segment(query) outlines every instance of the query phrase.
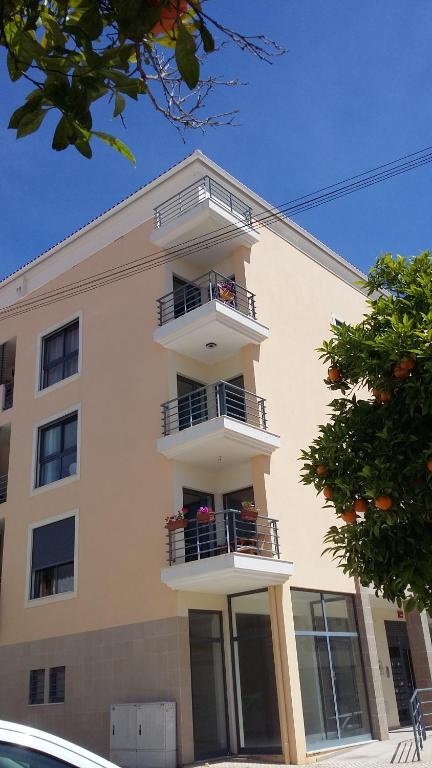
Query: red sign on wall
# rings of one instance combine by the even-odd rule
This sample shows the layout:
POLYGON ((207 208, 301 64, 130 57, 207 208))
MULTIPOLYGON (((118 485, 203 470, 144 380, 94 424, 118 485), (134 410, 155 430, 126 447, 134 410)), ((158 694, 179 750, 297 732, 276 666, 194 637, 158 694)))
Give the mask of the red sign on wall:
POLYGON ((397 610, 397 618, 402 619, 404 618, 404 611, 402 610, 397 610))

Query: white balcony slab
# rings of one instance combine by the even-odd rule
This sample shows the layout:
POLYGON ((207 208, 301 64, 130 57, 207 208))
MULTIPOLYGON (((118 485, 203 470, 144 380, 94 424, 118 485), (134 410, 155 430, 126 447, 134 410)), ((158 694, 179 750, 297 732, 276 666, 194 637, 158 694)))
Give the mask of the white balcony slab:
POLYGON ((168 349, 209 364, 213 364, 233 355, 247 344, 260 344, 269 336, 269 329, 251 317, 244 314, 219 300, 214 300, 204 304, 189 312, 164 324, 156 329, 154 333, 154 340, 168 349), (208 342, 214 342, 217 346, 211 349, 205 348, 208 342))
POLYGON ((176 217, 154 229, 150 237, 151 241, 162 249, 168 248, 184 243, 189 246, 189 250, 185 250, 185 255, 189 262, 194 262, 201 265, 214 263, 214 256, 220 254, 225 254, 241 245, 249 248, 259 240, 259 233, 255 229, 233 214, 223 205, 212 199, 206 198, 186 212, 176 217))
POLYGON ((161 570, 161 581, 172 589, 177 590, 219 594, 224 595, 279 585, 285 583, 293 573, 293 563, 289 561, 238 553, 224 553, 216 556, 184 563, 174 564, 161 570))
POLYGON ((170 435, 159 438, 157 445, 157 450, 167 458, 208 467, 221 467, 229 464, 242 462, 259 455, 271 455, 280 445, 280 437, 272 433, 226 416, 219 416, 170 435))

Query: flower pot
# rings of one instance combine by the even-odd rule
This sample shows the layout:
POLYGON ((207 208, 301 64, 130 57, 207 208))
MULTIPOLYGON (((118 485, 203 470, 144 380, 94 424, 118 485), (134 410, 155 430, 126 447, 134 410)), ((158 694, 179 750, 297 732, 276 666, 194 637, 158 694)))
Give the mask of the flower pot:
POLYGON ((174 531, 178 529, 184 529, 188 526, 188 521, 183 519, 178 519, 180 520, 175 520, 167 522, 166 527, 169 531, 174 531))
POLYGON ((214 522, 215 518, 214 512, 209 511, 207 512, 199 512, 198 510, 196 517, 197 522, 200 523, 210 523, 214 522))
POLYGON ((222 301, 227 302, 228 302, 233 300, 235 295, 234 292, 227 289, 221 288, 219 288, 219 297, 222 301))
POLYGON ((258 510, 244 509, 242 509, 240 514, 241 520, 245 521, 254 522, 255 522, 258 516, 258 510))

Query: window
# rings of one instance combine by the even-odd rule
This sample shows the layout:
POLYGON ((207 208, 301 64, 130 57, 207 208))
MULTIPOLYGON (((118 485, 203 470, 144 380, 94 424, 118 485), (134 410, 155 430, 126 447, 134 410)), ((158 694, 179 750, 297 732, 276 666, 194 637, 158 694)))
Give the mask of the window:
POLYGON ((69 750, 65 751, 67 756, 69 753, 71 759, 70 763, 60 760, 45 752, 39 750, 35 750, 12 743, 0 742, 0 768, 72 768, 76 762, 76 755, 69 750))
POLYGON ((29 704, 32 705, 50 703, 62 703, 65 699, 65 666, 54 667, 49 669, 49 673, 48 700, 46 700, 45 691, 45 683, 46 669, 36 669, 30 671, 29 686, 29 704))
POLYGON ((39 428, 38 445, 38 454, 36 487, 40 487, 70 476, 77 474, 77 434, 78 414, 77 412, 39 428))
POLYGON ((44 337, 42 341, 41 372, 40 389, 44 389, 72 376, 78 372, 79 350, 79 320, 75 320, 60 329, 44 337))
POLYGON ((322 749, 369 739, 370 729, 366 690, 364 680, 353 598, 344 594, 314 592, 292 589, 291 591, 306 739, 308 750, 322 749))
POLYGON ((65 701, 65 667, 63 666, 51 668, 49 671, 49 703, 60 703, 65 701))
POLYGON ((74 591, 75 526, 75 515, 33 528, 32 535, 30 599, 36 599, 63 593, 74 591))
POLYGON ((29 705, 44 704, 44 691, 45 669, 36 669, 30 671, 29 686, 29 705))

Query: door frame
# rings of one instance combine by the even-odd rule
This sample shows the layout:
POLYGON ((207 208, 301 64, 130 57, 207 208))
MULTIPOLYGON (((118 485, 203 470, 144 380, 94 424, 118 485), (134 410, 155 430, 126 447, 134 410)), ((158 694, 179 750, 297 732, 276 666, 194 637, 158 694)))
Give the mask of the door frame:
MULTIPOLYGON (((227 676, 225 658, 224 616, 222 610, 202 609, 188 609, 189 652, 190 658, 191 686, 192 723, 194 751, 194 761, 206 760, 212 758, 216 758, 227 757, 232 755, 230 732, 227 689, 227 676), (196 754, 193 709, 192 671, 192 663, 191 650, 192 646, 190 632, 189 615, 193 613, 204 614, 217 614, 219 618, 220 632, 220 639, 219 641, 221 648, 223 687, 224 697, 225 721, 227 749, 226 752, 207 754, 198 758, 196 754)), ((215 641, 206 641, 209 642, 217 642, 215 641)))
MULTIPOLYGON (((270 747, 266 748, 248 748, 240 746, 239 700, 238 695, 236 675, 234 638, 232 608, 232 599, 241 596, 268 592, 268 588, 260 588, 227 595, 230 638, 232 680, 234 697, 235 723, 237 747, 237 755, 281 755, 283 750, 282 743, 279 751, 275 751, 275 749, 270 747)), ((273 662, 274 664, 274 657, 273 634, 272 629, 271 631, 273 662)), ((278 712, 279 722, 279 728, 281 733, 281 726, 279 713, 278 712)), ((275 677, 276 675, 276 667, 275 669, 275 677)))

